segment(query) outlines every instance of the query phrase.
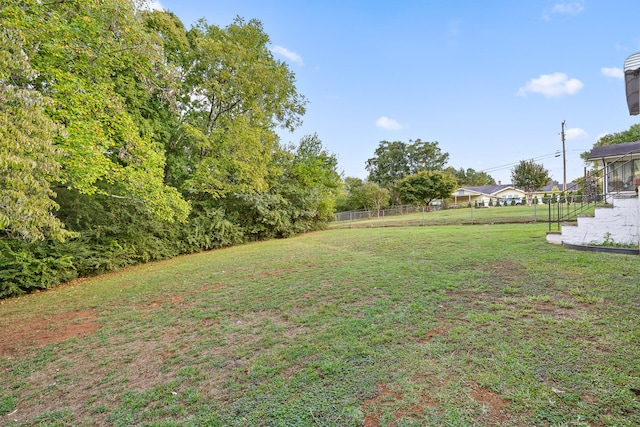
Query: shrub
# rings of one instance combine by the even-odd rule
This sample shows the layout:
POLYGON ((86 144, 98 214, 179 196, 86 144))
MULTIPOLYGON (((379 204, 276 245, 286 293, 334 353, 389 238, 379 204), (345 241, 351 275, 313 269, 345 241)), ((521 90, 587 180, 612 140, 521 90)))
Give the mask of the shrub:
POLYGON ((42 289, 47 289, 54 285, 76 278, 77 273, 73 265, 71 256, 62 254, 56 251, 54 247, 47 243, 41 242, 31 244, 15 240, 0 240, 0 298, 15 296, 42 289))

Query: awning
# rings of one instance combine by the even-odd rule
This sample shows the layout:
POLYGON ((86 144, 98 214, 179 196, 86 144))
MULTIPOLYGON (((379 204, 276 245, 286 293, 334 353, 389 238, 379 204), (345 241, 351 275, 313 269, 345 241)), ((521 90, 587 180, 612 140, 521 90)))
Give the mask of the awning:
POLYGON ((625 60, 624 67, 625 82, 627 101, 630 115, 638 115, 640 112, 640 83, 638 77, 640 73, 640 53, 632 54, 625 60))

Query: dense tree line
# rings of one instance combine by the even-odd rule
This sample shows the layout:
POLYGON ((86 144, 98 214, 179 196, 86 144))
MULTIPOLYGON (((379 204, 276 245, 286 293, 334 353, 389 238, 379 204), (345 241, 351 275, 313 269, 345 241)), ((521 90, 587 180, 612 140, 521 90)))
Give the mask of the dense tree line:
POLYGON ((445 167, 450 155, 441 150, 437 141, 430 142, 419 139, 407 143, 400 141, 381 141, 374 153, 374 157, 367 160, 365 167, 369 174, 366 180, 350 177, 345 178, 343 189, 337 201, 337 209, 342 211, 363 209, 372 210, 380 210, 391 205, 410 204, 427 206, 434 200, 448 200, 457 186, 481 186, 495 184, 494 178, 484 172, 477 172, 473 169, 445 167))
POLYGON ((77 277, 99 273, 128 265, 255 240, 288 236, 323 227, 332 216, 335 195, 340 183, 336 157, 325 150, 317 135, 308 135, 296 146, 282 146, 276 132, 278 128, 294 130, 301 122, 307 100, 297 92, 294 76, 285 63, 275 59, 269 49, 270 40, 259 21, 238 19, 223 29, 201 20, 188 30, 173 13, 147 10, 139 0, 70 0, 50 2, 35 0, 4 0, 0 6, 0 264, 0 297, 16 295, 77 277))

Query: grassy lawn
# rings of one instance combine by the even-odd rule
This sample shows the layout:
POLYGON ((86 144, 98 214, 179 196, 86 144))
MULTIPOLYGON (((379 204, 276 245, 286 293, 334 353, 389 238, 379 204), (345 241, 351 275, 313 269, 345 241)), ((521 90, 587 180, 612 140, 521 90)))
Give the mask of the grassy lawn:
MULTIPOLYGON (((547 222, 550 214, 548 205, 539 205, 535 206, 518 206, 450 209, 431 212, 389 216, 377 215, 371 218, 351 221, 347 220, 331 223, 330 228, 353 228, 366 227, 364 228, 416 225, 465 225, 482 224, 547 222)), ((557 217, 558 205, 551 205, 552 210, 552 218, 557 217)), ((579 205, 561 205, 562 209, 578 209, 579 205)), ((581 214, 593 214, 593 207, 581 214)))
POLYGON ((546 223, 337 229, 284 240, 255 243, 136 267, 0 303, 0 424, 34 426, 100 425, 197 426, 631 426, 640 425, 640 266, 638 257, 568 250, 545 242, 546 223))

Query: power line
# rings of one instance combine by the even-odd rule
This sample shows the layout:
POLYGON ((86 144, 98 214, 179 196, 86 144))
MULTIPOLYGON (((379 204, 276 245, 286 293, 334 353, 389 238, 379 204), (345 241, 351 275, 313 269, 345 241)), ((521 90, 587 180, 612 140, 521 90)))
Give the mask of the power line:
MULTIPOLYGON (((493 167, 487 168, 481 171, 486 173, 499 171, 502 170, 513 167, 520 163, 520 161, 516 162, 493 167)), ((528 159, 527 160, 537 161, 540 160, 548 158, 554 157, 559 153, 557 150, 556 152, 539 156, 528 159)))

